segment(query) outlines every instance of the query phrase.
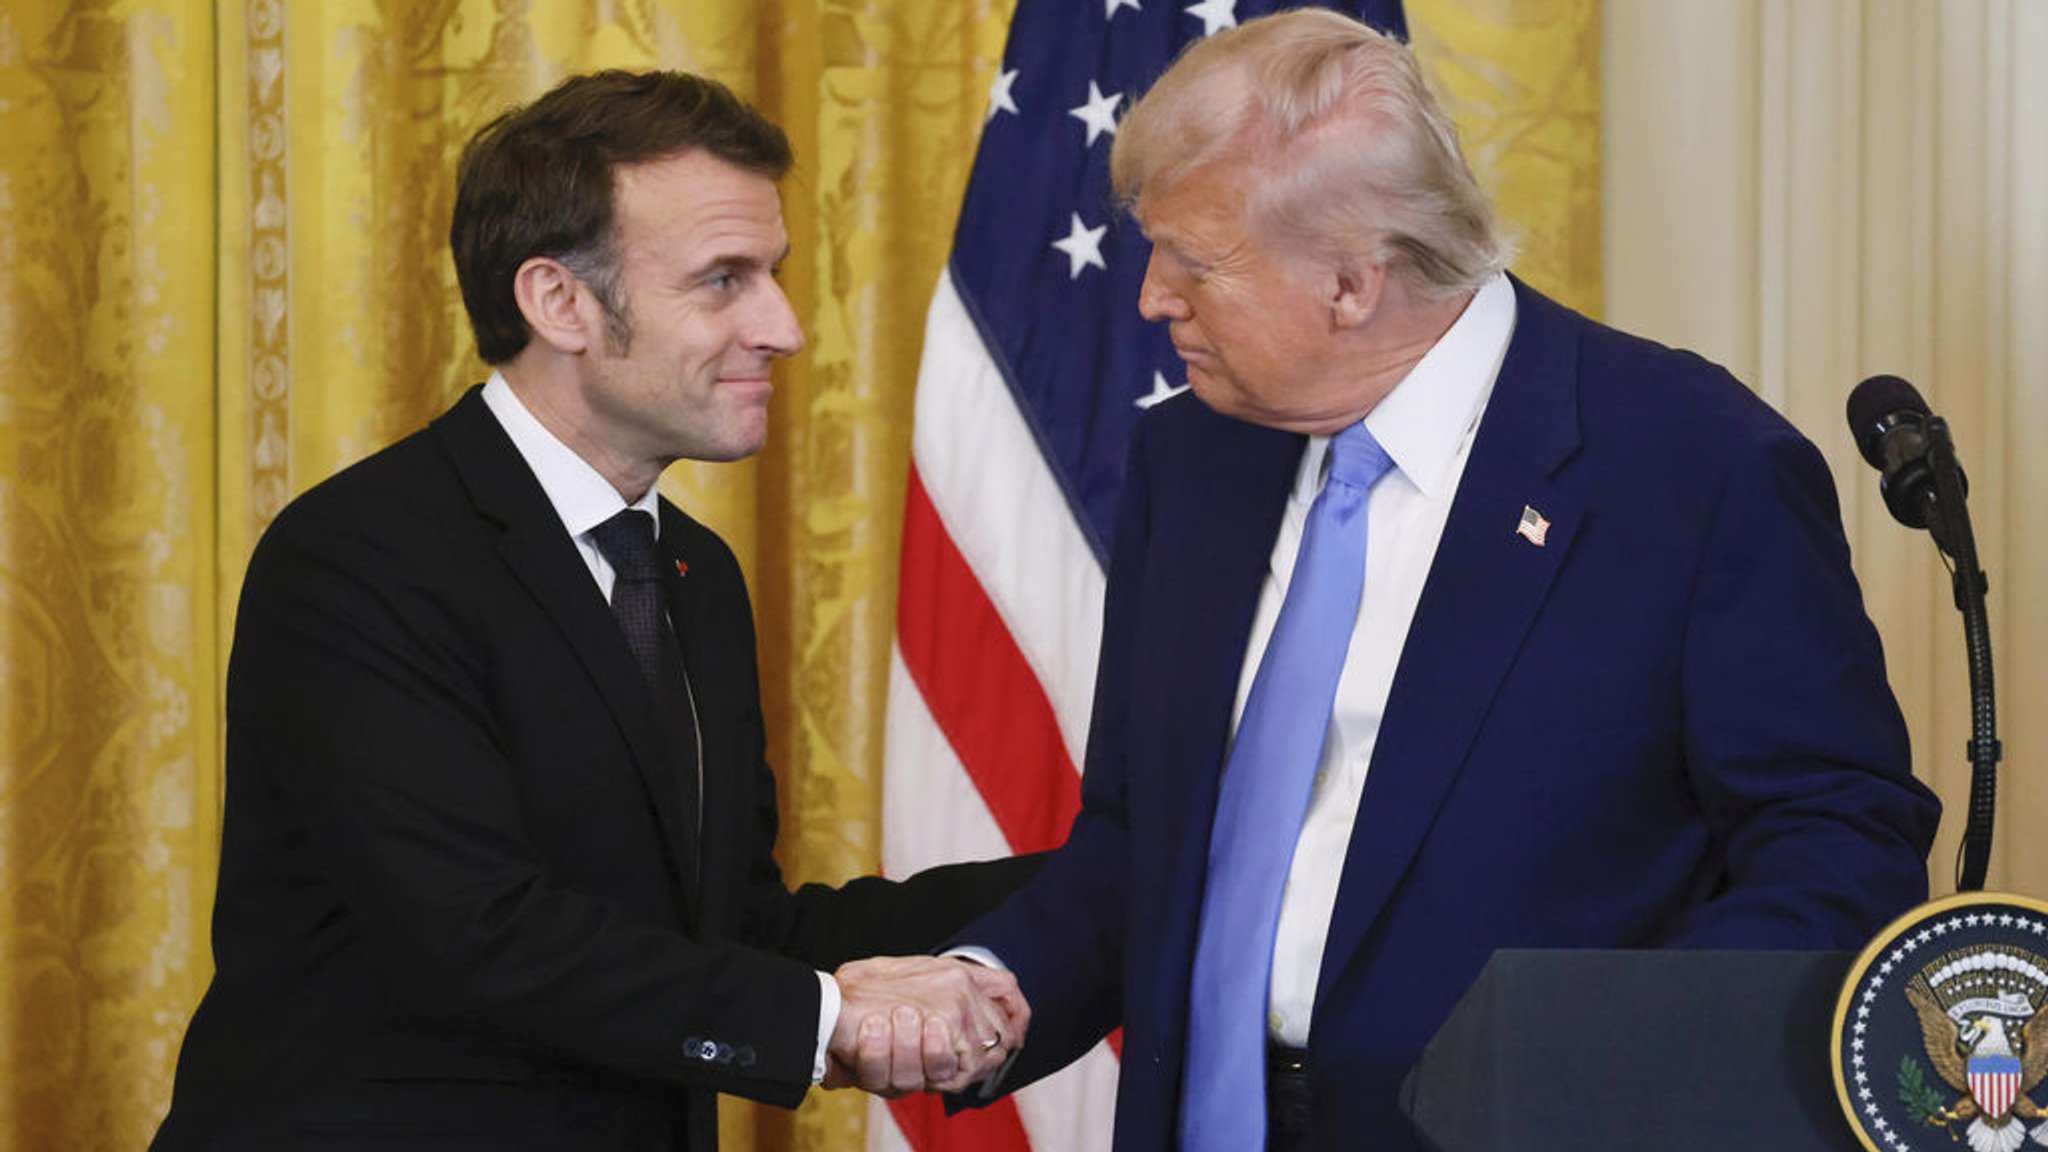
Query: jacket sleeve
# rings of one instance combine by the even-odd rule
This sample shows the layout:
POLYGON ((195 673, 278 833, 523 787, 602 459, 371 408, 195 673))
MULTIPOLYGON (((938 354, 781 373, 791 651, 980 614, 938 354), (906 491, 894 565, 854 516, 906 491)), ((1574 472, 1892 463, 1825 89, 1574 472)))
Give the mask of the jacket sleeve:
POLYGON ((558 857, 512 764, 490 694, 494 678, 519 672, 501 667, 470 608, 474 556, 425 546, 415 525, 370 524, 335 500, 303 501, 278 520, 252 560, 241 603, 229 680, 230 821, 238 802, 254 805, 240 825, 272 817, 279 826, 247 833, 282 840, 280 852, 248 855, 224 846, 223 887, 294 886, 296 903, 332 901, 311 947, 362 955, 412 1018, 434 1028, 643 1078, 681 1082, 793 1106, 809 1088, 820 994, 811 968, 799 961, 736 943, 703 940, 559 875, 558 857), (266 874, 234 877, 236 867, 266 874))
POLYGON ((1761 438, 1731 469, 1712 519, 1686 626, 1682 676, 1684 756, 1704 820, 1721 848, 1723 885, 1690 909, 1668 942, 1674 946, 1857 947, 1882 924, 1926 897, 1925 861, 1938 818, 1938 803, 1912 775, 1907 731, 1886 680, 1879 639, 1863 608, 1851 568, 1831 478, 1813 446, 1786 426, 1761 438))

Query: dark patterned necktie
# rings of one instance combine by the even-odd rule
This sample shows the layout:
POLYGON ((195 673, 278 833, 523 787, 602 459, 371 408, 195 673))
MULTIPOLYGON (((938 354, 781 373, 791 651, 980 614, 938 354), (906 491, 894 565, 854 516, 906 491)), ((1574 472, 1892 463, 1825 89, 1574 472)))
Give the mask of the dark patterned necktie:
POLYGON ((684 823, 692 834, 684 882, 694 896, 697 882, 695 852, 701 833, 702 766, 692 699, 678 645, 667 618, 652 515, 629 507, 591 530, 591 536, 614 571, 611 610, 656 702, 656 709, 681 758, 684 823))
POLYGON ((613 613, 647 684, 659 694, 663 691, 665 648, 668 639, 652 516, 629 507, 591 530, 594 541, 614 570, 615 578, 611 599, 613 613))

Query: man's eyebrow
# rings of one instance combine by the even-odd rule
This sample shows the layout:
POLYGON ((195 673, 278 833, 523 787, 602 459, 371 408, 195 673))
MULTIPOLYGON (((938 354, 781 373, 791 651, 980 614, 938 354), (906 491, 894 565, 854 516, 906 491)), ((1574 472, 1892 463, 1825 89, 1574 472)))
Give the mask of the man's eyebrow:
POLYGON ((1148 226, 1141 222, 1140 231, 1152 245, 1182 252, 1190 239, 1188 232, 1169 223, 1148 226))
POLYGON ((772 258, 764 259, 749 253, 732 252, 716 254, 703 261, 692 274, 700 275, 722 269, 733 270, 747 270, 759 268, 776 269, 788 258, 792 250, 790 245, 785 244, 772 258))
POLYGON ((1157 252, 1186 263, 1202 263, 1201 258, 1191 253, 1185 242, 1187 238, 1169 229, 1160 234, 1147 237, 1157 252))

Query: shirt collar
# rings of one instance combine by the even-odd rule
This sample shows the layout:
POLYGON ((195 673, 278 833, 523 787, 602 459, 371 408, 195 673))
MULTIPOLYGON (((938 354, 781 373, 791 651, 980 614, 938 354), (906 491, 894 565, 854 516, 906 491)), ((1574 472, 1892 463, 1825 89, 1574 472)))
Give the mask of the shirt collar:
MULTIPOLYGON (((1514 291, 1505 274, 1496 274, 1479 288, 1456 321, 1364 419, 1367 426, 1401 473, 1425 495, 1434 497, 1445 482, 1462 445, 1483 412, 1513 332, 1517 309, 1514 291)), ((1320 482, 1328 436, 1312 436, 1300 475, 1311 499, 1320 482)))
POLYGON ((660 527, 658 486, 651 486, 638 501, 628 505, 601 473, 547 429, 522 402, 500 372, 493 372, 481 396, 533 473, 570 535, 579 537, 628 507, 647 512, 654 517, 657 538, 660 527))

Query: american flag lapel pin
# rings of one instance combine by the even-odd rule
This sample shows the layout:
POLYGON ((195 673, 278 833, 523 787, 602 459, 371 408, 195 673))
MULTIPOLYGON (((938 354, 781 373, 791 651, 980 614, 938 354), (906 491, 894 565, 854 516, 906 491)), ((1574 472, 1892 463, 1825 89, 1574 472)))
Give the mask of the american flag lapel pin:
POLYGON ((1516 534, 1538 547, 1544 547, 1550 523, 1543 515, 1531 506, 1525 505, 1522 511, 1518 525, 1515 530, 1516 534))
POLYGON ((683 559, 677 558, 674 561, 675 568, 678 576, 687 576, 689 569, 688 564, 683 559))

